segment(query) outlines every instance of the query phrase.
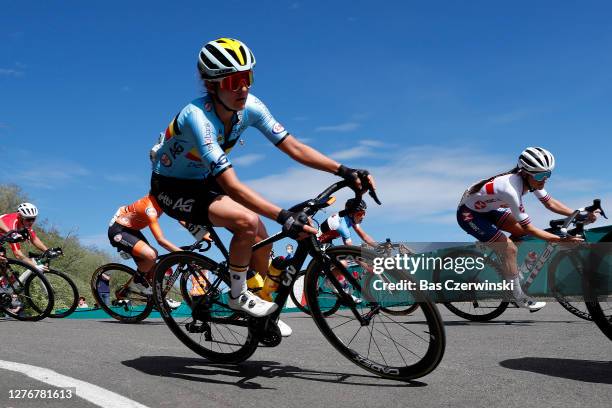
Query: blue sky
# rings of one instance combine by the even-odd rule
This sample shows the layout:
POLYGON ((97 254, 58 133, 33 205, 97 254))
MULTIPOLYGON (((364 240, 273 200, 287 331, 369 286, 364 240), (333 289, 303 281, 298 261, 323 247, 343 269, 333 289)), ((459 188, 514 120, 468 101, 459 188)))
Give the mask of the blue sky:
MULTIPOLYGON (((148 191, 150 171, 147 153, 156 136, 185 104, 202 93, 194 65, 202 43, 223 36, 239 38, 251 47, 257 59, 253 91, 289 131, 321 151, 350 166, 369 168, 377 178, 383 207, 373 205, 364 226, 375 238, 414 241, 456 241, 471 240, 454 222, 454 209, 463 189, 475 181, 512 167, 519 152, 528 145, 542 145, 555 153, 559 165, 547 188, 554 196, 578 208, 597 196, 612 204, 609 164, 611 150, 612 26, 608 23, 612 6, 606 2, 564 2, 554 1, 386 2, 344 1, 182 2, 178 5, 159 1, 53 1, 3 2, 0 26, 0 182, 19 184, 40 208, 42 217, 66 233, 74 230, 84 242, 106 248, 106 227, 117 207, 140 198, 148 191)), ((334 178, 299 166, 269 144, 254 128, 248 130, 230 156, 240 177, 281 207, 305 199, 326 187, 334 178)), ((169 237, 182 245, 190 238, 166 216, 161 221, 169 237)), ((528 198, 526 208, 541 227, 550 217, 536 201, 528 198)), ((269 221, 269 231, 278 229, 269 221)))

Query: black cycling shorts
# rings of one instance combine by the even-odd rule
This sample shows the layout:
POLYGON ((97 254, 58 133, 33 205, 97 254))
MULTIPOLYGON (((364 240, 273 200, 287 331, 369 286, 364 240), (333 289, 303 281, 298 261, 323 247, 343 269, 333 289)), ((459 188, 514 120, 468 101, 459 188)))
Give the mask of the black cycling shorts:
POLYGON ((119 251, 123 251, 132 254, 134 247, 138 241, 143 240, 148 246, 149 244, 146 238, 141 231, 132 229, 124 226, 115 222, 115 223, 108 228, 108 235, 111 245, 119 251))
POLYGON ((208 217, 208 209, 212 202, 216 200, 219 196, 227 195, 214 179, 199 180, 185 179, 181 179, 163 176, 156 173, 152 173, 150 194, 154 196, 162 210, 171 217, 180 221, 185 221, 197 224, 210 224, 208 217))

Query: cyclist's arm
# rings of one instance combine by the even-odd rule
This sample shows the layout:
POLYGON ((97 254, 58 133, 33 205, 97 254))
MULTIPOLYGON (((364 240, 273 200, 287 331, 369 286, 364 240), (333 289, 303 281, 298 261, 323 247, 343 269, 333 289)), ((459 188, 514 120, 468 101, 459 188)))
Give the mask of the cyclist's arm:
POLYGON ((367 243, 368 245, 375 246, 377 245, 377 242, 372 239, 361 227, 359 224, 357 224, 353 226, 354 229, 363 241, 367 243))
POLYGON ((181 249, 168 240, 164 236, 161 228, 157 220, 150 222, 149 227, 152 233, 158 244, 167 250, 171 252, 177 251, 181 251, 181 249))
POLYGON ((26 257, 23 253, 20 248, 13 248, 14 247, 11 248, 16 259, 26 263, 31 266, 37 269, 40 269, 39 265, 38 265, 28 257, 26 257))
MULTIPOLYGON (((559 241, 564 241, 560 237, 556 235, 543 230, 536 227, 532 223, 523 226, 523 230, 528 234, 541 239, 548 241, 558 242, 559 241)), ((565 240, 574 240, 581 241, 581 239, 574 239, 574 237, 570 237, 565 240)))
POLYGON ((572 214, 573 212, 574 211, 559 201, 551 197, 545 202, 543 202, 543 205, 549 210, 556 213, 561 215, 568 216, 572 214))
POLYGON ((4 233, 8 232, 10 230, 6 224, 0 219, 0 231, 4 233))
POLYGON ((336 173, 340 166, 340 164, 311 147, 301 142, 291 135, 289 134, 277 147, 293 159, 298 162, 309 167, 331 173, 336 173))
POLYGON ((48 249, 44 243, 37 237, 39 236, 33 236, 31 240, 31 243, 38 249, 43 252, 47 250, 48 249))

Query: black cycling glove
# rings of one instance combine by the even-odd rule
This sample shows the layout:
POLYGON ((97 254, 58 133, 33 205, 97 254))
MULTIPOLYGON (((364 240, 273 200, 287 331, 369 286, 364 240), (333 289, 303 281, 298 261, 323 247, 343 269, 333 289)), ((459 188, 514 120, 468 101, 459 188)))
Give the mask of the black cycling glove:
POLYGON ((362 190, 366 190, 370 186, 368 179, 369 171, 362 169, 355 169, 349 168, 341 164, 339 168, 335 174, 346 180, 351 183, 351 187, 356 187, 356 180, 361 180, 362 186, 362 190))
POLYGON ((283 209, 280 212, 276 220, 280 224, 282 225, 282 231, 292 238, 297 238, 300 233, 304 232, 303 228, 305 225, 309 225, 308 220, 308 216, 303 212, 295 213, 297 212, 291 212, 283 209))

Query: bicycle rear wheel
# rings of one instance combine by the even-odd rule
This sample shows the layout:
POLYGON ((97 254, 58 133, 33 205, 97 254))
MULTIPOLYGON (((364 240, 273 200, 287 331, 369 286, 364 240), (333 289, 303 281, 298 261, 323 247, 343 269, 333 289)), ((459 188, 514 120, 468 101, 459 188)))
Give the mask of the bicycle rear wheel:
POLYGON ((123 323, 137 323, 148 317, 154 306, 152 297, 130 291, 128 287, 132 281, 136 271, 126 265, 114 263, 109 263, 98 268, 93 274, 90 283, 92 294, 95 299, 97 304, 108 314, 115 319, 123 323))
POLYGON ((248 359, 258 347, 258 340, 251 330, 252 319, 227 307, 229 277, 225 267, 208 258, 192 252, 183 251, 172 253, 163 257, 156 267, 154 283, 154 299, 164 321, 177 338, 194 352, 214 362, 227 363, 237 363, 248 359), (165 301, 167 297, 178 285, 185 301, 180 308, 172 312, 165 301), (169 269, 171 274, 167 276, 169 269))
POLYGON ((337 246, 327 250, 328 261, 323 258, 315 258, 308 267, 306 277, 306 294, 313 318, 321 332, 334 347, 349 360, 366 370, 386 378, 406 381, 424 376, 435 369, 443 357, 445 346, 445 333, 442 320, 435 305, 421 296, 417 291, 398 291, 392 304, 381 303, 389 300, 385 294, 383 298, 377 297, 375 288, 363 288, 348 269, 351 263, 356 263, 368 271, 373 270, 373 261, 378 255, 374 252, 350 246, 337 246), (322 314, 321 305, 316 287, 321 274, 325 275, 333 284, 339 284, 336 276, 343 275, 351 287, 349 291, 341 290, 335 293, 342 306, 333 316, 326 317, 322 314), (419 304, 414 314, 396 316, 384 311, 384 306, 392 306, 400 301, 409 304, 419 304), (361 301, 357 304, 351 294, 360 295, 361 301), (332 264, 335 268, 335 273, 330 272, 332 264))
POLYGON ((5 272, 3 277, 3 281, 0 285, 0 303, 5 314, 19 320, 26 321, 38 321, 43 319, 49 315, 53 309, 54 301, 54 295, 52 287, 46 278, 41 272, 27 264, 17 260, 9 259, 6 263, 5 272))

